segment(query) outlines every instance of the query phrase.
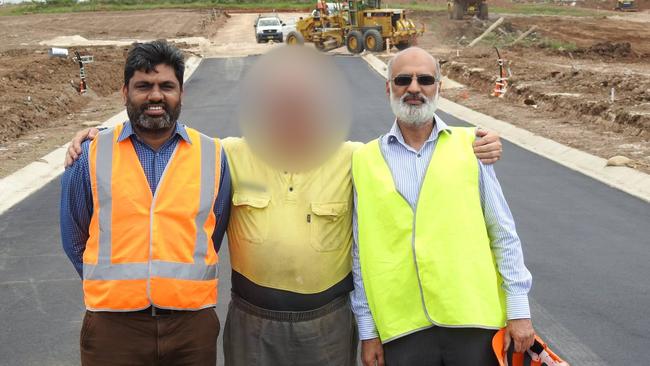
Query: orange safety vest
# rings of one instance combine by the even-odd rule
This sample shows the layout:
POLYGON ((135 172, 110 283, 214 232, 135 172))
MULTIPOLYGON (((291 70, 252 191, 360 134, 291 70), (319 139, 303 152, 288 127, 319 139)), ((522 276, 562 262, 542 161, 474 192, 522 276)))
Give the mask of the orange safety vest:
POLYGON ((533 346, 525 352, 519 353, 514 351, 514 342, 512 342, 508 351, 504 352, 504 342, 505 328, 503 328, 494 335, 492 342, 493 349, 498 360, 500 366, 571 366, 555 354, 541 338, 535 335, 535 340, 533 346))
POLYGON ((144 309, 152 305, 169 309, 194 310, 214 306, 217 300, 218 258, 211 238, 217 221, 213 209, 219 186, 221 149, 219 141, 206 136, 190 128, 186 128, 191 142, 179 141, 153 195, 130 138, 118 143, 123 124, 101 132, 89 145, 89 170, 93 201, 93 212, 89 229, 89 236, 83 256, 83 287, 85 304, 88 310, 103 311, 131 311, 144 309))

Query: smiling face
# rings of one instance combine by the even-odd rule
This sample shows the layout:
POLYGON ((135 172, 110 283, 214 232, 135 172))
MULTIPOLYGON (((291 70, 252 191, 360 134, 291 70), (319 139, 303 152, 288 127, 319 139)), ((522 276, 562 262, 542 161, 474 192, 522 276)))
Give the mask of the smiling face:
POLYGON ((174 126, 180 114, 182 93, 181 86, 174 72, 173 68, 165 64, 158 64, 151 72, 135 71, 128 84, 123 86, 122 92, 127 109, 127 113, 132 124, 138 129, 151 132, 160 132, 168 130, 174 126))
POLYGON ((422 49, 413 47, 399 53, 391 63, 390 78, 386 83, 386 90, 391 102, 391 108, 399 121, 415 125, 420 125, 432 121, 437 107, 437 101, 440 83, 437 79, 439 78, 439 72, 437 62, 432 56, 422 49), (405 85, 400 85, 397 79, 412 79, 405 85), (420 82, 433 77, 437 80, 431 84, 420 82), (420 80, 418 82, 418 77, 425 77, 420 80))

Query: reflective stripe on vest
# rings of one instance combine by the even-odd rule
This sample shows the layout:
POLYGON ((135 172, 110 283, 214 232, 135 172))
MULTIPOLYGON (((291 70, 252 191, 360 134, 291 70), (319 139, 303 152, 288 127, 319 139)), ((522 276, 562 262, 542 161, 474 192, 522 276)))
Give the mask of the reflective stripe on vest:
MULTIPOLYGON (((217 141, 187 127, 187 131, 193 144, 200 144, 200 150, 180 140, 162 175, 155 192, 148 202, 144 197, 132 197, 119 191, 124 207, 113 207, 114 194, 115 174, 126 174, 115 169, 127 169, 135 167, 132 162, 122 163, 121 168, 114 166, 115 148, 121 149, 122 160, 137 158, 129 139, 116 143, 122 126, 100 132, 96 140, 93 154, 91 146, 91 179, 94 183, 93 192, 96 211, 91 222, 91 235, 87 247, 96 250, 96 264, 84 256, 83 275, 87 308, 97 309, 97 304, 101 303, 100 309, 111 310, 130 310, 133 306, 142 307, 145 302, 172 308, 197 308, 209 306, 216 302, 216 280, 218 272, 216 254, 209 246, 212 242, 211 234, 216 224, 213 208, 219 181, 220 147, 217 141), (147 246, 149 258, 120 258, 116 262, 113 244, 118 238, 114 238, 114 219, 118 216, 122 228, 128 227, 132 215, 134 227, 146 230, 144 220, 148 221, 149 235, 138 236, 149 240, 132 244, 147 246), (157 204, 160 199, 158 195, 164 184, 172 185, 176 182, 188 182, 193 186, 195 177, 200 179, 190 192, 196 191, 195 199, 199 201, 195 213, 187 212, 187 208, 196 207, 192 203, 181 205, 185 211, 177 212, 172 209, 158 208, 157 204), (174 258, 153 258, 154 237, 159 238, 166 250, 170 251, 170 245, 165 240, 165 231, 175 228, 153 227, 157 216, 160 221, 163 215, 165 222, 179 225, 184 231, 177 235, 186 241, 173 243, 181 248, 171 248, 175 256, 183 256, 192 247, 192 263, 182 262, 174 258), (146 287, 140 286, 138 291, 124 288, 126 292, 131 291, 136 298, 144 296, 131 304, 119 300, 111 301, 109 297, 112 292, 106 289, 111 282, 116 286, 126 280, 146 280, 146 287), (175 165, 179 172, 201 172, 194 177, 168 177, 168 170, 176 159, 182 159, 175 165), (198 299, 181 299, 180 289, 194 283, 197 288, 188 290, 198 299), (170 292, 170 296, 158 302, 153 294, 170 292), (160 279, 155 292, 151 290, 152 278, 160 279), (194 239, 185 235, 193 231, 194 239), (191 281, 175 283, 168 280, 191 281), (214 286, 206 286, 209 281, 214 282, 214 286), (145 216, 145 210, 149 211, 148 220, 145 216)), ((142 179, 135 179, 140 186, 132 192, 145 193, 145 183, 150 193, 143 171, 138 171, 142 179)), ((192 199, 191 195, 184 197, 178 187, 167 188, 176 195, 170 199, 192 199)), ((155 253, 164 257, 166 253, 155 253)), ((143 170, 137 161, 137 168, 143 170)), ((126 186, 125 191, 131 192, 126 186)))
POLYGON ((472 150, 473 129, 453 128, 451 133, 442 132, 422 183, 416 207, 412 208, 397 190, 389 167, 383 156, 378 140, 372 141, 353 154, 353 177, 357 194, 358 240, 360 261, 364 285, 370 309, 381 339, 384 342, 436 325, 452 327, 474 327, 498 329, 505 324, 505 296, 491 250, 480 201, 479 189, 478 164, 472 150))

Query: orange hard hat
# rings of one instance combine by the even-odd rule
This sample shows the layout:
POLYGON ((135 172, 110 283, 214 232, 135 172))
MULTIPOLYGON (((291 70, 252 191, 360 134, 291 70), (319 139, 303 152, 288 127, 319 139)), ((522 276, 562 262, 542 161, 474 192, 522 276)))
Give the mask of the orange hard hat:
POLYGON ((497 332, 493 338, 492 345, 496 356, 499 362, 500 366, 569 366, 569 364, 551 351, 546 343, 536 335, 534 343, 526 352, 519 353, 514 351, 514 344, 511 343, 510 347, 507 352, 504 349, 504 338, 506 329, 504 328, 497 332))

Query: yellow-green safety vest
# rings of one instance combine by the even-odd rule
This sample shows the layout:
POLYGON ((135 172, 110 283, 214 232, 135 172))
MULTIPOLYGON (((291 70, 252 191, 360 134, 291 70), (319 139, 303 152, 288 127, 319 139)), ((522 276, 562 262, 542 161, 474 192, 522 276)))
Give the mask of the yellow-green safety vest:
POLYGON ((505 325, 505 297, 500 276, 491 250, 480 200, 478 163, 473 151, 474 128, 454 128, 440 133, 414 210, 396 189, 391 172, 382 154, 378 140, 374 140, 353 153, 353 177, 357 194, 358 236, 359 253, 363 281, 371 312, 380 337, 383 343, 434 325, 450 327, 473 327, 497 329, 505 325))

